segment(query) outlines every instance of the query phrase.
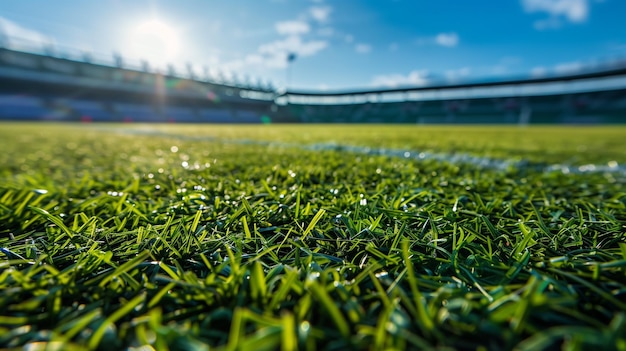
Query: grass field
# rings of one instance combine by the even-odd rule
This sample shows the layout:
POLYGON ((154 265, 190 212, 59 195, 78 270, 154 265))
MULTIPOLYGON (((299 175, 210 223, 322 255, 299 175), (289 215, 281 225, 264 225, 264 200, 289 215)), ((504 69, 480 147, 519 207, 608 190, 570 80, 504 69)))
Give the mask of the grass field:
POLYGON ((222 349, 229 350, 464 349, 495 350, 505 349, 626 350, 626 160, 624 127, 431 127, 409 126, 229 126, 4 124, 0 124, 0 337, 0 349, 57 350, 191 350, 222 349))

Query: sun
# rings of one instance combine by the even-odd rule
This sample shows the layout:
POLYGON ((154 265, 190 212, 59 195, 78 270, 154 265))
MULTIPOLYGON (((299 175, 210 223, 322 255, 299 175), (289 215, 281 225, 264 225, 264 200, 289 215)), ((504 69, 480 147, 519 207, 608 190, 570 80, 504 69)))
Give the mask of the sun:
POLYGON ((129 37, 130 40, 128 54, 133 57, 148 61, 153 66, 161 67, 167 64, 174 63, 178 57, 180 46, 180 42, 179 35, 174 27, 158 19, 151 19, 140 23, 131 30, 129 37))

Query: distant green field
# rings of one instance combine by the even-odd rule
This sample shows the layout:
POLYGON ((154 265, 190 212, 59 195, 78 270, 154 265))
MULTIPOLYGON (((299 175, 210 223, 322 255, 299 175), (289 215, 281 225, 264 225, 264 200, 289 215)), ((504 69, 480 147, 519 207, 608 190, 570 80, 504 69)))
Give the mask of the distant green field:
POLYGON ((626 350, 626 127, 553 127, 337 126, 93 125, 0 123, 0 349, 57 350, 192 350, 221 349, 228 350, 465 349, 567 349, 626 350))

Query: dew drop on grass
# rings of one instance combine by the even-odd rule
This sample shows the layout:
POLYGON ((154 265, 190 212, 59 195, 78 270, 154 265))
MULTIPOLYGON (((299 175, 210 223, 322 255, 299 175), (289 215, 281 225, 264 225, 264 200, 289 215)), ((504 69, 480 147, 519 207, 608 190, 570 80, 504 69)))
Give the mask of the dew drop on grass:
POLYGON ((379 272, 375 274, 376 278, 382 279, 383 278, 387 278, 388 276, 388 272, 386 271, 383 271, 379 272))
POLYGON ((318 272, 313 272, 307 275, 307 280, 309 281, 313 281, 317 280, 320 276, 320 273, 318 272))
POLYGON ((172 146, 170 149, 172 153, 174 153, 178 152, 178 147, 176 146, 172 146))
POLYGON ((396 334, 398 330, 398 326, 392 322, 390 321, 386 323, 386 329, 389 333, 396 334))
POLYGON ((48 191, 44 189, 35 189, 34 192, 38 194, 44 194, 48 193, 48 191))
POLYGON ((299 327, 301 335, 307 335, 310 330, 310 323, 306 321, 305 321, 301 323, 299 327))
POLYGON ((596 167, 594 166, 596 165, 590 164, 586 165, 583 165, 578 168, 580 172, 582 172, 595 171, 596 167))

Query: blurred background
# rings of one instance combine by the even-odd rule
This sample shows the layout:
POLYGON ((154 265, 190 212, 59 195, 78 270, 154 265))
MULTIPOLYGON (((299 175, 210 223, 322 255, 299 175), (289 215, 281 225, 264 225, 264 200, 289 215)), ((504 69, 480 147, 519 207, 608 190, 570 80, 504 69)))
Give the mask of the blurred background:
POLYGON ((518 124, 545 123, 593 124, 626 122, 626 30, 622 18, 626 10, 626 2, 615 0, 540 0, 478 1, 331 0, 133 1, 108 0, 99 2, 32 0, 0 3, 0 120, 35 120, 97 122, 239 123, 402 123, 518 124))

